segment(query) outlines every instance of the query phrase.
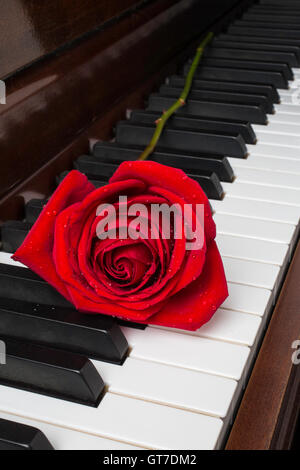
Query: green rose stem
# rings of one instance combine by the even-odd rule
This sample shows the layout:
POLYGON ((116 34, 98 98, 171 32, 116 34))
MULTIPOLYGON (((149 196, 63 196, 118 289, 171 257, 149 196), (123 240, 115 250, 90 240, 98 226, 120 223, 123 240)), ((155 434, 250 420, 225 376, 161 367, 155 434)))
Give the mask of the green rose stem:
POLYGON ((185 105, 187 97, 188 97, 192 84, 195 73, 206 46, 213 38, 213 33, 209 32, 205 37, 198 47, 190 68, 188 73, 186 79, 183 91, 178 99, 168 110, 164 111, 160 118, 155 121, 156 128, 149 144, 141 154, 138 159, 138 160, 142 161, 147 159, 149 155, 153 152, 162 132, 165 125, 169 118, 181 107, 185 105))

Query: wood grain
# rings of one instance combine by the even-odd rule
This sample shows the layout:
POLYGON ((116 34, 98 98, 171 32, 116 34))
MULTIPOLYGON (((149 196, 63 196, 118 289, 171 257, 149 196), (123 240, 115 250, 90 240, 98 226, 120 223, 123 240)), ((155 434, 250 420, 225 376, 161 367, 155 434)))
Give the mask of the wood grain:
POLYGON ((300 365, 292 365, 292 344, 295 340, 300 339, 300 242, 295 253, 261 347, 235 421, 226 446, 229 451, 239 449, 246 450, 289 449, 299 410, 300 400, 300 365))

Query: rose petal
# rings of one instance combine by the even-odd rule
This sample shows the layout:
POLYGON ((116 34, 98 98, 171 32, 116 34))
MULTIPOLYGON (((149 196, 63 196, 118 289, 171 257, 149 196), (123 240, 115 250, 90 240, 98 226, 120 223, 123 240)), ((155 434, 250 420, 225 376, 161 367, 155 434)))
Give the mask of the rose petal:
POLYGON ((88 180, 86 176, 75 170, 69 173, 55 191, 22 244, 12 257, 16 261, 18 261, 26 265, 57 289, 57 290, 70 301, 70 297, 64 283, 57 274, 52 254, 56 216, 67 207, 82 200, 96 189, 88 180))
POLYGON ((175 295, 171 297, 162 309, 150 319, 149 323, 152 324, 190 330, 196 330, 203 324, 208 322, 219 306, 224 302, 228 295, 228 290, 222 261, 215 241, 211 241, 207 249, 206 259, 201 276, 187 287, 175 295))
POLYGON ((194 180, 190 178, 181 170, 163 165, 152 161, 137 161, 133 162, 123 162, 118 168, 109 181, 114 182, 129 179, 138 179, 143 182, 148 186, 158 186, 166 189, 176 194, 190 204, 204 204, 205 208, 205 236, 207 243, 211 240, 215 238, 216 232, 216 228, 212 216, 209 202, 204 192, 198 183, 194 180))

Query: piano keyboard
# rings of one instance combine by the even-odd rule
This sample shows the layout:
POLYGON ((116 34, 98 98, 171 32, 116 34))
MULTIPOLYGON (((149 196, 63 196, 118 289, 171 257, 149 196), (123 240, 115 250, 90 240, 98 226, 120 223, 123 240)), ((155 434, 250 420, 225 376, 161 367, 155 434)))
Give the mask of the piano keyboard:
MULTIPOLYGON (((0 418, 39 428, 56 449, 217 449, 223 446, 252 366, 299 234, 300 178, 300 98, 300 38, 300 9, 295 13, 292 2, 264 1, 253 7, 214 40, 198 70, 188 102, 170 122, 156 152, 151 156, 154 160, 182 168, 202 185, 209 197, 217 228, 217 241, 223 260, 229 287, 229 297, 208 323, 195 332, 148 326, 144 329, 129 324, 118 325, 130 348, 116 359, 109 356, 97 358, 93 355, 88 362, 93 374, 98 373, 105 385, 105 391, 99 402, 89 406, 78 397, 74 399, 38 391, 39 384, 32 390, 14 382, 12 387, 2 378, 0 365, 0 418)), ((146 111, 132 111, 128 120, 117 125, 115 142, 109 143, 97 142, 91 155, 79 157, 74 166, 84 172, 98 185, 105 184, 119 162, 128 158, 135 159, 153 131, 153 124, 159 112, 172 102, 183 82, 186 66, 180 75, 170 77, 157 93, 150 95, 146 111)), ((21 315, 26 302, 39 303, 35 308, 43 311, 43 295, 53 295, 41 282, 35 292, 22 290, 25 267, 11 260, 11 252, 21 243, 45 202, 34 200, 26 208, 26 222, 4 224, 2 231, 3 250, 0 254, 1 297, 17 298, 19 304, 0 305, 3 311, 21 315)), ((40 334, 46 350, 54 340, 40 334)), ((14 356, 27 368, 25 358, 18 351, 14 356)), ((58 301, 52 308, 68 308, 58 301)), ((64 350, 64 344, 54 344, 57 349, 64 350)), ((0 335, 5 335, 5 325, 0 327, 0 335)), ((28 278, 28 285, 34 286, 34 279, 28 278)), ((120 338, 111 340, 111 344, 119 344, 120 338)), ((36 329, 43 329, 37 320, 36 329)), ((19 334, 15 333, 17 340, 22 342, 19 334)), ((70 351, 70 361, 76 361, 70 351)))

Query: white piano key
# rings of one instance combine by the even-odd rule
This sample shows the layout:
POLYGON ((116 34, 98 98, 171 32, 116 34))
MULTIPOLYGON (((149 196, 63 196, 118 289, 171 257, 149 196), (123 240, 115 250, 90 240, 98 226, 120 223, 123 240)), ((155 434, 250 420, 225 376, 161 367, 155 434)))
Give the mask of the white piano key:
POLYGON ((138 359, 134 359, 129 357, 121 367, 111 364, 94 361, 93 362, 107 385, 110 392, 128 396, 179 408, 211 415, 218 417, 225 417, 228 411, 236 389, 237 384, 234 380, 181 368, 138 359))
POLYGON ((279 89, 277 90, 280 98, 283 96, 290 96, 295 93, 295 86, 294 88, 284 89, 279 89))
POLYGON ((168 327, 156 327, 161 329, 178 332, 182 334, 204 337, 241 344, 252 346, 258 333, 261 323, 261 318, 255 315, 219 308, 208 323, 205 324, 195 331, 191 331, 167 328, 168 327))
POLYGON ((275 286, 278 276, 280 268, 274 265, 264 263, 260 263, 233 258, 223 257, 223 263, 227 280, 231 282, 253 286, 262 287, 271 290, 275 286))
POLYGON ((294 93, 289 93, 291 94, 285 93, 280 93, 281 104, 299 104, 299 94, 297 90, 295 94, 295 90, 294 89, 294 93))
POLYGON ((278 123, 293 124, 300 124, 299 116, 297 114, 285 113, 276 112, 275 114, 269 115, 268 114, 268 119, 269 123, 278 122, 278 123))
MULTIPOLYGON (((262 143, 259 142, 255 145, 247 144, 247 148, 251 155, 263 155, 274 157, 287 158, 296 160, 300 160, 300 153, 298 148, 285 146, 262 143)), ((299 117, 299 123, 300 121, 300 115, 299 117)))
POLYGON ((261 131, 256 131, 256 135, 259 143, 264 144, 278 145, 282 146, 293 147, 299 148, 300 144, 300 136, 282 134, 278 132, 279 133, 272 133, 261 131))
MULTIPOLYGON (((297 82, 300 77, 300 72, 298 68, 293 67, 291 68, 295 78, 294 82, 295 80, 296 84, 297 82)), ((299 82, 298 85, 299 87, 299 82)))
POLYGON ((297 80, 289 80, 288 82, 289 88, 288 90, 284 90, 284 91, 295 90, 297 88, 299 88, 299 84, 297 80))
POLYGON ((210 202, 214 211, 217 213, 245 216, 249 218, 268 220, 281 223, 288 223, 293 225, 297 225, 299 221, 299 209, 293 206, 289 206, 281 204, 262 201, 257 201, 232 197, 228 195, 221 201, 215 200, 211 200, 210 202))
POLYGON ((0 410, 5 412, 71 429, 152 449, 214 449, 218 442, 223 424, 222 419, 196 413, 109 393, 105 395, 98 408, 94 408, 23 391, 7 387, 1 386, 1 393, 0 410))
POLYGON ((196 332, 199 336, 242 344, 249 346, 253 345, 261 324, 261 319, 255 315, 219 308, 210 321, 204 325, 196 332))
POLYGON ((277 171, 282 173, 287 172, 288 174, 295 173, 300 174, 300 160, 296 160, 285 158, 257 155, 252 155, 251 152, 247 159, 240 159, 236 158, 228 157, 229 162, 234 170, 234 171, 238 168, 253 168, 267 170, 277 171))
POLYGON ((295 226, 290 224, 267 221, 239 216, 217 213, 215 213, 214 218, 217 227, 218 233, 223 234, 246 237, 287 244, 291 242, 295 232, 295 226))
POLYGON ((32 420, 27 418, 23 418, 19 416, 3 413, 0 413, 0 418, 8 420, 37 428, 43 432, 53 446, 55 450, 143 450, 139 447, 112 440, 94 436, 80 432, 60 427, 39 421, 32 420))
POLYGON ((12 253, 8 253, 1 251, 0 252, 0 263, 5 264, 12 265, 18 267, 26 268, 26 266, 21 263, 18 262, 11 259, 12 253))
POLYGON ((130 357, 152 361, 189 369, 221 376, 238 380, 240 379, 248 357, 249 351, 248 347, 192 336, 184 335, 149 327, 144 330, 138 330, 131 328, 124 327, 122 329, 132 349, 130 353, 130 357))
POLYGON ((280 244, 262 240, 231 236, 218 233, 216 240, 222 257, 224 256, 242 259, 281 266, 287 263, 289 248, 288 244, 280 244))
POLYGON ((259 125, 255 124, 251 126, 256 134, 256 135, 260 135, 260 133, 281 134, 285 135, 300 136, 300 124, 296 124, 276 122, 269 122, 268 125, 259 125))
POLYGON ((272 303, 272 298, 270 290, 262 288, 255 287, 238 284, 230 283, 229 281, 228 285, 229 295, 222 305, 222 308, 232 310, 255 314, 261 316, 267 313, 272 303))
POLYGON ((275 172, 270 170, 266 170, 249 168, 243 168, 235 168, 235 173, 238 182, 247 182, 275 187, 279 187, 288 188, 299 190, 300 188, 300 179, 299 175, 297 175, 286 173, 275 172))
POLYGON ((276 113, 283 113, 299 115, 300 113, 300 105, 298 104, 284 104, 280 103, 282 104, 276 104, 274 105, 276 113))
POLYGON ((300 207, 300 194, 299 190, 288 188, 265 186, 258 184, 252 183, 240 182, 238 176, 234 183, 227 183, 222 182, 223 187, 226 193, 230 196, 256 200, 260 200, 268 202, 272 202, 289 205, 293 206, 300 207))

